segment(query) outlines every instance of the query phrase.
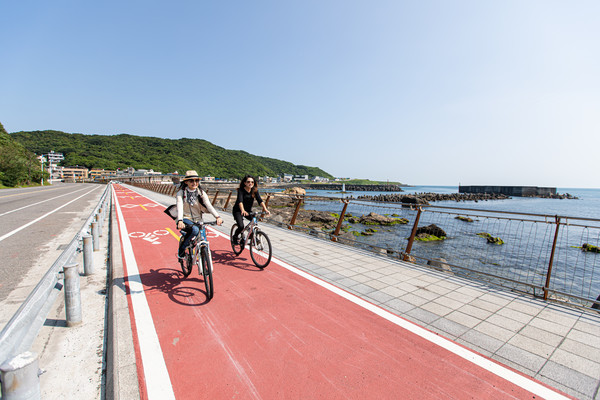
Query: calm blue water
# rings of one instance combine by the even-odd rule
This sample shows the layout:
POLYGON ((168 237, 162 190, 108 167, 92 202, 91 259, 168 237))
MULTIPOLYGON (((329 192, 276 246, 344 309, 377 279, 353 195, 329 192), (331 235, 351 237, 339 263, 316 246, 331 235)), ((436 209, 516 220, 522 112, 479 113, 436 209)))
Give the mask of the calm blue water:
MULTIPOLYGON (((486 214, 447 210, 436 212, 436 208, 427 209, 431 212, 423 212, 419 225, 437 224, 447 232, 447 240, 435 242, 414 242, 411 254, 427 259, 444 258, 451 264, 541 287, 545 283, 555 229, 554 218, 525 217, 509 214, 486 214), (501 237, 505 242, 503 246, 489 245, 486 240, 477 236, 477 232, 487 232, 496 237, 501 237), (466 223, 455 219, 456 214, 475 216, 475 223, 466 223)), ((514 197, 508 200, 431 202, 436 206, 479 210, 534 214, 567 217, 568 225, 562 225, 558 239, 550 287, 563 292, 590 299, 600 294, 600 254, 580 251, 583 243, 600 244, 600 189, 558 188, 560 194, 569 193, 579 199, 550 199, 514 197), (599 221, 581 221, 571 218, 591 218, 599 221)), ((350 202, 347 212, 355 216, 364 215, 372 211, 384 215, 396 214, 408 219, 410 224, 378 228, 377 234, 370 236, 357 236, 356 241, 381 248, 404 251, 417 211, 386 203, 364 202, 350 202)), ((402 194, 421 193, 458 193, 458 186, 415 186, 404 188, 402 194)), ((333 197, 356 198, 362 195, 387 194, 383 192, 348 192, 344 193, 310 189, 306 195, 333 197)), ((305 209, 341 212, 341 202, 307 200, 305 209)), ((370 227, 355 223, 350 227, 354 231, 360 232, 370 227)))
MULTIPOLYGON (((548 199, 515 197, 505 200, 495 200, 474 202, 472 201, 462 202, 444 201, 431 203, 434 205, 502 211, 575 217, 600 219, 600 189, 570 188, 557 188, 558 193, 563 194, 568 193, 579 198, 577 199, 548 199)), ((402 194, 427 193, 436 193, 445 194, 458 193, 458 186, 414 186, 403 188, 402 194)), ((306 195, 337 197, 352 197, 356 198, 362 195, 369 195, 390 194, 390 192, 348 192, 344 193, 319 190, 309 190, 306 195)))

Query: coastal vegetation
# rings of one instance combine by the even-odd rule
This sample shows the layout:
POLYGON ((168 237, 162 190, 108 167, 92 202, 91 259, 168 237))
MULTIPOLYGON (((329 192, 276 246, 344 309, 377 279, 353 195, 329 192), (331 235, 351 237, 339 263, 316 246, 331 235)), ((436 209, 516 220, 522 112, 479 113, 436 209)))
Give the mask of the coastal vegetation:
POLYGON ((494 237, 490 234, 486 232, 479 232, 481 233, 477 233, 476 235, 486 239, 488 243, 493 244, 501 245, 505 243, 504 242, 500 237, 494 237))
POLYGON ((40 163, 35 154, 10 136, 6 131, 0 122, 0 187, 11 187, 27 185, 39 185, 47 174, 42 171, 40 163))
POLYGON ((49 130, 44 131, 18 132, 9 134, 12 139, 30 152, 41 154, 53 151, 63 153, 65 158, 61 165, 113 170, 129 168, 153 170, 165 173, 182 172, 193 168, 202 176, 211 176, 219 178, 231 178, 238 179, 248 173, 259 176, 278 176, 286 174, 317 176, 333 179, 333 176, 320 168, 294 164, 283 160, 253 155, 241 150, 229 150, 215 145, 203 139, 166 139, 151 137, 135 136, 127 134, 109 135, 90 135, 49 130))
POLYGON ((581 248, 583 252, 589 252, 600 253, 600 247, 596 246, 586 243, 584 243, 581 248))

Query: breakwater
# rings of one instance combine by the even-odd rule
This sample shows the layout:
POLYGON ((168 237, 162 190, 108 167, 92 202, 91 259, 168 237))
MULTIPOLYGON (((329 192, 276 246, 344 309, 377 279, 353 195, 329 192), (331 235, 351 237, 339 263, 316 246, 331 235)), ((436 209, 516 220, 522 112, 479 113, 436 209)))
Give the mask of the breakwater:
POLYGON ((500 200, 511 198, 508 196, 503 194, 487 193, 470 193, 466 194, 460 193, 451 193, 447 194, 433 193, 420 193, 416 194, 385 194, 370 196, 366 195, 358 196, 357 200, 366 200, 380 202, 387 202, 411 204, 419 204, 426 205, 431 202, 440 201, 471 201, 500 200))
POLYGON ((341 191, 363 191, 386 192, 401 192, 402 190, 399 185, 391 184, 370 184, 372 185, 350 184, 297 184, 296 186, 300 187, 306 190, 318 190, 341 191))
POLYGON ((459 193, 478 193, 503 194, 508 196, 527 197, 550 197, 557 194, 557 189, 554 187, 521 186, 465 186, 459 185, 459 193))

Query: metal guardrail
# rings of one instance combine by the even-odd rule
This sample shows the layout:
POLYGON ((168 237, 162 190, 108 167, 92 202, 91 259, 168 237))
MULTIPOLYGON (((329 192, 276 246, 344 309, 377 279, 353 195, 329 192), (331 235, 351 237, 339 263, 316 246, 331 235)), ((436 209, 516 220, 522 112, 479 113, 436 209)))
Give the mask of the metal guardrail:
MULTIPOLYGON (((110 205, 111 184, 107 186, 100 200, 82 227, 32 291, 0 333, 0 367, 2 371, 2 392, 5 397, 10 395, 10 399, 31 398, 37 397, 28 397, 31 393, 24 395, 14 393, 5 387, 5 370, 10 371, 6 374, 19 374, 18 369, 12 369, 14 365, 22 364, 26 359, 29 364, 34 361, 37 365, 37 357, 33 360, 28 351, 38 334, 59 291, 63 288, 61 281, 65 280, 64 271, 73 265, 73 261, 78 251, 86 251, 84 244, 86 238, 90 235, 95 243, 99 241, 98 236, 110 205), (13 362, 11 367, 11 360, 18 360, 13 362)), ((66 298, 67 314, 67 326, 78 325, 77 309, 78 303, 66 298)), ((88 266, 84 256, 84 270, 87 275, 92 269, 88 266)), ((21 386, 21 391, 28 391, 32 389, 30 385, 21 386)), ((65 295, 71 286, 65 281, 65 295)))

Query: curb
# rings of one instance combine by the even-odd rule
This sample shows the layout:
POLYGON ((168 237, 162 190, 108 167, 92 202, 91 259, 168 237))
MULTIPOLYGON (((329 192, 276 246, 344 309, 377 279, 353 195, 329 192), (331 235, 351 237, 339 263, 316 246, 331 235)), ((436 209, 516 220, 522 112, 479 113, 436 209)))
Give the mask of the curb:
POLYGON ((125 279, 120 242, 120 237, 114 204, 112 204, 110 216, 109 259, 107 331, 107 346, 106 399, 140 399, 139 385, 129 310, 126 295, 125 279))

